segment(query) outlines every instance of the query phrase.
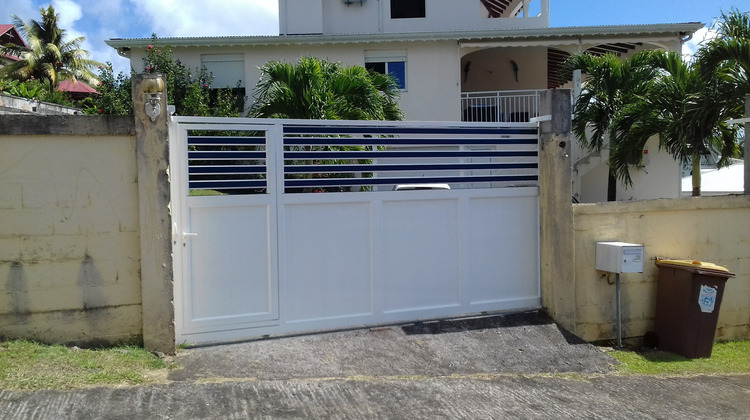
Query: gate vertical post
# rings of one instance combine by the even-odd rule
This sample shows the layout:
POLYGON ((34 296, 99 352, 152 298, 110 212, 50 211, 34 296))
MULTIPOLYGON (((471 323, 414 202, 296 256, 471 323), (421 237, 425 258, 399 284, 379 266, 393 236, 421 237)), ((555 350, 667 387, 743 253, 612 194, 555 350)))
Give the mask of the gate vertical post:
MULTIPOLYGON (((745 130, 744 153, 744 194, 749 195, 750 193, 750 142, 748 142, 748 132, 750 127, 750 123, 746 122, 744 125, 745 130)), ((745 117, 750 119, 750 93, 745 98, 745 117)))
POLYGON ((166 90, 163 83, 154 85, 153 78, 139 74, 132 77, 132 90, 135 121, 140 219, 141 276, 143 339, 144 346, 147 350, 171 354, 175 353, 175 341, 172 248, 172 224, 170 210, 168 119, 166 90))
POLYGON ((576 327, 575 254, 574 223, 572 204, 571 143, 571 93, 569 89, 543 90, 540 99, 540 116, 551 115, 551 120, 540 122, 539 131, 540 238, 542 301, 543 306, 554 320, 575 333, 576 327))

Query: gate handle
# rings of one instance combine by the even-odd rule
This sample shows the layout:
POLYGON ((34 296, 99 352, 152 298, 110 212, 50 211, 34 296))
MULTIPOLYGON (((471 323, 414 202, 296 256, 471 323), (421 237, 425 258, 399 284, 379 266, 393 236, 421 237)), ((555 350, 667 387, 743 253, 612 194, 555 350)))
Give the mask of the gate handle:
POLYGON ((199 235, 197 233, 187 232, 183 232, 183 237, 194 237, 199 235))

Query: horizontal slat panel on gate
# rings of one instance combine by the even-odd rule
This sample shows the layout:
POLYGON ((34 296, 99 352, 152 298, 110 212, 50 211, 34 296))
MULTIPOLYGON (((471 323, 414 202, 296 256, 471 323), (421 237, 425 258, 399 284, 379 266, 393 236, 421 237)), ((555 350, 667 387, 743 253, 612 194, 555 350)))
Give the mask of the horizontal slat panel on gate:
POLYGON ((463 136, 470 135, 492 135, 499 134, 503 135, 526 134, 536 135, 536 127, 472 127, 468 126, 456 127, 430 127, 408 126, 391 126, 375 125, 369 126, 365 124, 349 126, 333 125, 299 125, 287 124, 284 128, 284 134, 331 134, 335 135, 348 134, 383 134, 400 135, 409 134, 438 135, 455 134, 463 136))
POLYGON ((494 188, 538 185, 538 136, 536 127, 531 125, 495 127, 464 125, 460 126, 428 127, 360 123, 356 125, 324 124, 284 124, 283 131, 284 186, 287 192, 312 192, 365 191, 391 189, 401 184, 449 184, 450 188, 494 188))
MULTIPOLYGON (((382 145, 400 145, 404 144, 419 145, 466 145, 497 144, 497 139, 469 138, 431 138, 427 139, 411 138, 382 138, 378 138, 378 143, 382 145)), ((286 145, 316 145, 320 143, 321 137, 288 137, 284 140, 286 145)), ((362 142, 356 138, 326 138, 325 143, 331 145, 357 145, 362 142)), ((528 139, 519 139, 505 138, 502 144, 536 144, 537 140, 532 138, 528 139)))
POLYGON ((267 187, 267 137, 265 132, 259 131, 231 132, 223 137, 211 131, 197 131, 190 133, 187 139, 188 153, 188 181, 190 190, 194 192, 198 190, 211 192, 215 194, 252 194, 265 192, 267 187))

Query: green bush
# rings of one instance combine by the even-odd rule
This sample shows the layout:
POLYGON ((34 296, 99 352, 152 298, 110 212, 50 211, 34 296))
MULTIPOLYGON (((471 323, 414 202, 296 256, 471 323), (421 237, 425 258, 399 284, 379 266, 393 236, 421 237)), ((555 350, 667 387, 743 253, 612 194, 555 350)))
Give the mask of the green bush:
POLYGON ((76 102, 71 99, 68 93, 56 90, 50 92, 47 85, 36 79, 30 79, 22 82, 14 79, 4 78, 0 80, 0 93, 2 93, 14 96, 67 106, 77 107, 76 102))

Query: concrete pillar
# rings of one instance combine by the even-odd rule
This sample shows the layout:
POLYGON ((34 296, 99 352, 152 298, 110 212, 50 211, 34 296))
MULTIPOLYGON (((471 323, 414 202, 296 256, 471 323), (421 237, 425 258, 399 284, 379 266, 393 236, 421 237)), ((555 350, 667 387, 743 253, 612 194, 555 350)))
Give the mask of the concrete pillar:
POLYGON ((567 88, 543 91, 540 98, 540 116, 551 115, 551 120, 541 122, 539 136, 540 213, 541 267, 542 299, 544 307, 553 319, 567 329, 575 333, 576 318, 574 222, 572 208, 571 142, 573 138, 571 134, 571 92, 567 88))
POLYGON ((575 103, 580 95, 582 90, 582 69, 577 69, 573 71, 573 103, 575 103))
POLYGON ((549 0, 541 0, 541 13, 542 17, 545 19, 546 26, 549 27, 550 25, 550 13, 549 0))
POLYGON ((140 231, 143 333, 144 347, 148 350, 171 354, 175 353, 175 336, 173 299, 172 226, 170 210, 170 188, 168 172, 169 156, 166 92, 163 86, 159 115, 153 119, 146 113, 146 95, 143 90, 144 75, 134 75, 132 79, 132 88, 135 124, 138 173, 138 188, 140 212, 140 231))

